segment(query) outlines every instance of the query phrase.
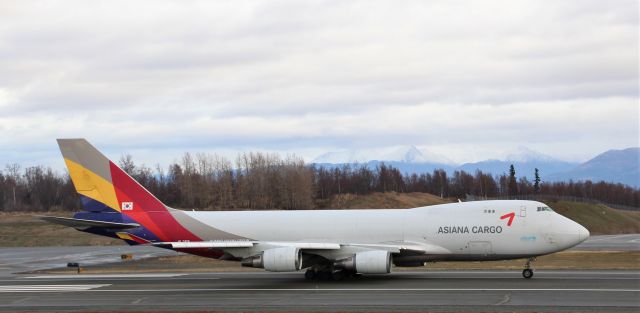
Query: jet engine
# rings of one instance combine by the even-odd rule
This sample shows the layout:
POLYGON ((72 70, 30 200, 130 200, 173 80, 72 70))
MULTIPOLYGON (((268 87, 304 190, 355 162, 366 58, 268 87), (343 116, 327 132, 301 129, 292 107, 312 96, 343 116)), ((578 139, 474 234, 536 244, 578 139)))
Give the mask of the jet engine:
POLYGON ((366 251, 357 253, 353 256, 339 261, 335 263, 335 266, 341 268, 364 274, 386 274, 391 272, 391 254, 387 251, 366 251))
POLYGON ((242 266, 249 267, 263 268, 268 271, 279 272, 288 272, 300 270, 302 266, 302 253, 298 248, 292 247, 283 247, 281 248, 275 248, 266 250, 257 255, 246 258, 241 261, 242 266))

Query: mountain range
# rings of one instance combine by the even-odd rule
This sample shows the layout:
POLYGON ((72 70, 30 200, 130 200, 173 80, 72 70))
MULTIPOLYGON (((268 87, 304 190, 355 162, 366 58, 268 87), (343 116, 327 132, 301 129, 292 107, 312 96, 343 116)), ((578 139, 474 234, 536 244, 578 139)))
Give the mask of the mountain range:
POLYGON ((566 171, 556 173, 549 176, 547 180, 558 181, 565 181, 570 179, 579 180, 603 181, 620 183, 636 187, 640 187, 640 147, 634 147, 621 150, 609 150, 585 162, 566 171))
POLYGON ((366 163, 370 161, 392 161, 404 163, 426 163, 453 164, 453 162, 445 157, 431 152, 427 150, 421 150, 413 146, 404 146, 385 148, 364 149, 356 150, 346 150, 326 153, 319 156, 312 161, 312 163, 325 163, 330 164, 353 163, 366 163))
POLYGON ((636 147, 619 150, 608 150, 583 163, 570 162, 554 158, 523 146, 517 148, 500 159, 490 159, 478 162, 460 164, 456 164, 444 156, 411 146, 402 146, 389 148, 353 150, 347 150, 325 153, 314 159, 312 163, 331 167, 346 164, 363 164, 370 168, 374 168, 383 162, 388 165, 394 166, 404 173, 418 173, 431 172, 435 169, 443 169, 449 172, 456 170, 463 170, 469 173, 473 173, 478 170, 495 175, 500 175, 507 172, 511 163, 515 167, 517 176, 533 177, 535 168, 538 168, 543 181, 550 181, 587 180, 620 183, 638 188, 640 187, 640 148, 636 147))

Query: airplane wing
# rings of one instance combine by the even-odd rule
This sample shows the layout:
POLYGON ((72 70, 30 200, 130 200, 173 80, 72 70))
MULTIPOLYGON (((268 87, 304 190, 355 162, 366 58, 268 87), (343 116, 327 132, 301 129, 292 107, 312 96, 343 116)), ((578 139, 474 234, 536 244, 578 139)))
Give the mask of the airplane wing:
MULTIPOLYGON (((133 241, 139 244, 150 244, 157 247, 180 250, 199 249, 220 249, 218 250, 251 248, 266 249, 278 247, 293 247, 313 253, 313 250, 337 250, 353 248, 372 250, 380 250, 399 255, 449 254, 452 253, 447 249, 433 244, 403 241, 374 244, 344 243, 308 242, 274 242, 242 240, 220 240, 204 241, 150 242, 125 232, 116 232, 119 238, 133 241)), ((123 223, 50 216, 37 216, 37 218, 53 223, 78 229, 83 229, 94 227, 121 231, 134 228, 141 226, 136 223, 123 223)))
POLYGON ((246 248, 253 247, 254 242, 248 241, 211 241, 189 242, 180 242, 156 242, 151 245, 163 248, 174 249, 198 249, 207 248, 211 249, 232 248, 246 248))
POLYGON ((346 248, 363 248, 369 250, 378 250, 387 251, 394 254, 407 255, 436 254, 447 254, 452 253, 447 249, 436 245, 410 242, 404 242, 380 244, 350 244, 328 243, 304 242, 273 242, 259 241, 237 240, 215 240, 213 241, 187 242, 163 242, 151 243, 154 246, 171 249, 218 249, 223 250, 227 249, 252 248, 255 246, 264 246, 265 248, 284 247, 293 247, 312 252, 312 250, 338 250, 346 248))
POLYGON ((369 248, 373 250, 378 250, 389 251, 390 253, 403 255, 408 254, 418 255, 429 254, 450 254, 451 251, 440 246, 432 244, 426 243, 419 243, 415 242, 401 241, 403 242, 398 242, 378 244, 349 244, 348 246, 369 248))
POLYGON ((45 221, 65 226, 72 227, 78 229, 84 229, 92 227, 97 227, 101 228, 119 230, 135 228, 139 227, 140 225, 136 223, 122 223, 91 220, 72 218, 63 217, 45 216, 35 216, 38 218, 45 221))
POLYGON ((264 242, 254 241, 232 240, 226 241, 211 241, 189 242, 163 242, 153 243, 152 245, 165 248, 176 249, 195 249, 208 248, 213 249, 236 248, 249 248, 259 244, 266 244, 270 246, 295 247, 300 249, 309 250, 323 250, 340 249, 341 245, 334 243, 316 243, 294 242, 264 242))

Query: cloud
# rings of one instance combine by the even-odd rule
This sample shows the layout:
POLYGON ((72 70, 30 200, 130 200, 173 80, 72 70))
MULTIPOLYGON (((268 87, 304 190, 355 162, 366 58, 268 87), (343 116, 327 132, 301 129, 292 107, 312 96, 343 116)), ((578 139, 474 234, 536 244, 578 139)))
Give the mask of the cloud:
POLYGON ((66 1, 26 1, 1 3, 0 16, 0 136, 1 162, 36 162, 48 153, 56 158, 54 137, 86 137, 112 150, 157 150, 162 151, 263 149, 286 152, 305 151, 308 160, 327 150, 365 146, 369 147, 408 144, 430 147, 453 159, 464 161, 490 156, 498 147, 527 145, 554 156, 583 160, 609 148, 619 148, 638 144, 638 2, 566 1, 552 3, 535 1, 338 1, 254 1, 250 2, 202 1, 66 1))

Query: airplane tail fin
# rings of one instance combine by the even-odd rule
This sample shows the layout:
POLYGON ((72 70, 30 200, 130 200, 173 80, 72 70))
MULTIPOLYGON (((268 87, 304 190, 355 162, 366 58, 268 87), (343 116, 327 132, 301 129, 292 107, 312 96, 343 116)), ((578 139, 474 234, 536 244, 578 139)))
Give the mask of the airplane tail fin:
MULTIPOLYGON (((185 228, 176 219, 180 211, 172 209, 166 206, 152 194, 84 139, 58 139, 58 144, 76 190, 80 197, 83 208, 86 212, 77 213, 74 217, 80 219, 119 223, 135 223, 141 226, 129 231, 135 237, 150 241, 168 241, 189 240, 196 241, 201 240, 185 228)), ((106 232, 113 237, 121 238, 123 237, 102 228, 97 230, 101 232, 106 232)))
MULTIPOLYGON (((79 195, 84 209, 91 212, 121 212, 123 208, 127 210, 127 203, 122 203, 118 201, 116 184, 114 184, 114 176, 121 176, 125 173, 108 159, 88 142, 84 139, 58 139, 57 141, 75 188, 79 195)), ((159 201, 154 205, 160 205, 159 201)))

